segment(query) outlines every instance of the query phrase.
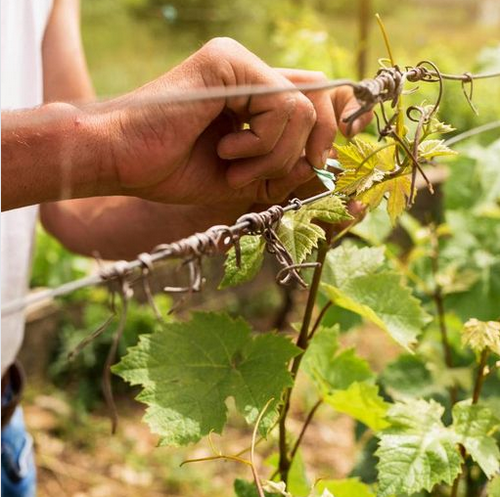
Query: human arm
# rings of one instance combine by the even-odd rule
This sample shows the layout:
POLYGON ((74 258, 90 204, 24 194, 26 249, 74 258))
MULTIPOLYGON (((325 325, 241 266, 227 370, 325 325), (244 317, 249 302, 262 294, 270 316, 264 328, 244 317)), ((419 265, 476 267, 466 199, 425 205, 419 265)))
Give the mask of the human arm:
MULTIPOLYGON (((273 196, 278 181, 293 172, 307 142, 323 131, 315 125, 317 111, 309 99, 297 92, 267 96, 221 99, 185 104, 162 103, 168 91, 204 89, 215 86, 234 86, 252 84, 276 86, 294 85, 236 42, 225 39, 217 39, 208 43, 182 64, 160 78, 129 94, 111 101, 79 107, 69 104, 52 103, 33 110, 5 113, 2 134, 4 166, 4 208, 13 208, 33 203, 60 199, 62 193, 70 198, 109 194, 137 196, 151 200, 175 203, 196 203, 207 186, 217 200, 265 199, 273 196), (214 136, 214 127, 225 131, 214 148, 205 135, 214 136), (240 129, 244 122, 250 122, 250 129, 240 129), (29 181, 32 175, 41 181, 29 181)), ((324 140, 309 150, 306 159, 317 166, 329 144, 324 140)))
MULTIPOLYGON (((239 197, 240 192, 231 192, 232 198, 219 208, 213 204, 224 199, 219 190, 210 199, 205 187, 210 187, 209 182, 203 180, 202 189, 196 192, 197 202, 208 202, 213 208, 164 205, 143 201, 130 197, 106 197, 42 204, 42 220, 48 229, 70 247, 78 252, 89 253, 95 248, 108 257, 124 257, 124 252, 133 256, 140 249, 149 249, 157 240, 168 241, 218 222, 229 222, 248 209, 254 200, 276 202, 287 196, 295 187, 311 176, 311 168, 306 160, 300 159, 294 168, 294 173, 279 181, 260 181, 262 194, 253 189, 248 196, 239 197)), ((78 0, 56 0, 44 41, 45 96, 48 101, 66 100, 77 101, 88 100, 93 95, 86 69, 79 35, 78 0)), ((112 191, 112 186, 102 178, 94 179, 103 169, 94 170, 99 138, 106 139, 97 133, 98 129, 90 128, 88 142, 90 167, 85 167, 88 148, 82 146, 85 133, 81 132, 79 148, 72 143, 75 138, 70 119, 60 123, 53 133, 55 138, 67 136, 68 140, 61 147, 61 163, 67 164, 66 173, 55 177, 40 170, 28 170, 25 184, 31 179, 33 188, 38 189, 52 179, 53 196, 58 196, 61 179, 65 179, 64 196, 86 196, 92 185, 98 183, 100 195, 112 191), (86 190, 79 195, 77 185, 69 175, 73 172, 87 173, 86 190), (72 167, 73 160, 69 155, 69 150, 74 150, 78 167, 72 167)), ((334 118, 326 91, 313 96, 317 119, 309 139, 309 160, 319 162, 319 154, 311 160, 316 148, 323 153, 330 145, 333 138, 334 118)), ((223 116, 201 134, 194 148, 202 162, 208 155, 217 166, 222 162, 215 149, 222 137, 234 130, 233 123, 223 116)), ((192 58, 200 59, 235 51, 249 57, 251 66, 270 70, 238 45, 228 40, 217 40, 192 58)), ((57 155, 53 147, 56 142, 50 136, 51 126, 44 126, 42 130, 47 136, 43 142, 47 147, 25 147, 24 154, 31 152, 40 166, 50 165, 51 161, 58 167, 57 155)), ((269 165, 269 158, 279 167, 280 152, 273 151, 263 162, 269 173, 273 174, 273 164, 269 165)), ((49 112, 38 112, 41 121, 52 125, 49 112)), ((62 104, 51 104, 70 113, 79 110, 62 104)), ((318 74, 309 73, 305 81, 324 78, 318 74)), ((281 156, 293 148, 284 141, 281 156)), ((294 78, 305 78, 298 71, 294 71, 294 78)), ((40 131, 36 125, 30 132, 40 135, 40 131)), ((189 67, 205 65, 196 60, 189 67)), ((182 74, 182 67, 174 71, 182 74)), ((295 80, 288 74, 284 74, 288 79, 295 80)), ((27 192, 21 191, 25 200, 27 192)), ((38 110, 52 110, 46 107, 38 110)), ((259 133, 259 123, 255 127, 259 133)), ((19 175, 19 167, 14 174, 19 175)), ((66 170, 60 167, 62 174, 66 170)), ((186 77, 181 82, 186 83, 186 77)))
MULTIPOLYGON (((231 224, 242 214, 250 209, 259 210, 266 207, 265 205, 251 205, 247 202, 237 202, 203 205, 167 205, 126 197, 110 197, 98 199, 84 199, 68 202, 47 203, 42 210, 42 220, 46 228, 72 250, 89 255, 96 251, 104 258, 132 258, 142 251, 149 251, 159 243, 165 243, 180 239, 197 231, 203 231, 214 224, 231 224)), ((355 110, 358 105, 351 91, 340 90, 330 92, 331 104, 335 111, 335 124, 339 120, 341 130, 344 134, 348 131, 341 119, 355 110)), ((292 193, 304 198, 324 190, 322 184, 314 179, 305 183, 311 172, 310 164, 304 163, 304 181, 298 181, 301 186, 292 193)), ((320 74, 307 72, 283 71, 291 78, 322 78, 320 74)), ((369 122, 371 115, 365 115, 354 129, 356 133, 369 122)), ((360 215, 357 209, 354 215, 360 215)), ((285 193, 291 193, 286 188, 285 193)))

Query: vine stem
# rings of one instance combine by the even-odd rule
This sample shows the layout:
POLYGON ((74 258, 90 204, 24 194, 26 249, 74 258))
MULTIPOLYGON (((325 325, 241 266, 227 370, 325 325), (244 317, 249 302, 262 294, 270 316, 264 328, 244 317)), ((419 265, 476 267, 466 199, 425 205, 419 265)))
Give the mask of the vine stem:
POLYGON ((264 415, 269 406, 274 399, 275 398, 271 398, 265 405, 261 412, 260 412, 255 424, 255 426, 252 435, 251 447, 250 458, 252 473, 256 487, 259 497, 265 497, 264 491, 258 474, 255 463, 255 449, 258 429, 264 415))
MULTIPOLYGON (((483 349, 480 356, 473 392, 472 403, 473 405, 478 403, 486 375, 486 371, 487 363, 489 356, 489 349, 483 349)), ((462 471, 454 480, 452 488, 451 497, 457 497, 458 493, 461 476, 466 471, 462 471)), ((465 465, 468 455, 464 447, 460 445, 460 450, 463 460, 463 466, 465 469, 465 465)))
POLYGON ((303 425, 300 433, 290 453, 290 461, 292 462, 299 448, 306 431, 310 424, 316 412, 323 402, 320 398, 314 405, 310 411, 303 425))
MULTIPOLYGON (((310 326, 318 292, 325 259, 330 246, 334 227, 330 225, 324 226, 325 232, 325 239, 319 246, 316 261, 318 264, 314 271, 303 319, 302 324, 296 344, 300 348, 305 352, 307 348, 310 326)), ((286 422, 290 406, 290 400, 293 386, 285 390, 283 407, 280 414, 279 427, 279 459, 278 470, 282 481, 286 484, 287 482, 292 459, 289 454, 288 448, 286 422)), ((296 356, 292 363, 291 370, 292 377, 295 378, 299 369, 303 355, 303 351, 300 355, 296 356)))
POLYGON ((479 399, 484 381, 486 376, 485 372, 489 355, 489 349, 484 349, 481 353, 479 364, 477 372, 475 384, 474 388, 473 393, 472 403, 476 405, 479 399))
POLYGON ((324 317, 324 316, 328 310, 333 304, 333 303, 330 299, 323 307, 320 312, 308 336, 308 340, 311 340, 319 327, 324 317))
MULTIPOLYGON (((439 242, 435 227, 433 224, 430 228, 431 254, 431 266, 435 287, 431 295, 434 301, 436 307, 439 326, 440 331, 444 357, 446 366, 451 369, 453 366, 453 362, 447 327, 445 317, 445 310, 442 292, 442 288, 438 281, 439 267, 439 242)), ((456 390, 454 387, 450 387, 450 398, 452 405, 456 403, 456 390)))

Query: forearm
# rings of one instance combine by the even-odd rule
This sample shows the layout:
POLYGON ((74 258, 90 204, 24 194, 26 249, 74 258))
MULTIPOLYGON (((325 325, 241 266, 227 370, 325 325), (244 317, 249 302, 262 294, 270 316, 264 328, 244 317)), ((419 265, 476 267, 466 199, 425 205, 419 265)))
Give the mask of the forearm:
POLYGON ((152 250, 156 245, 175 241, 196 232, 203 231, 215 224, 231 223, 248 208, 244 205, 228 210, 226 205, 204 207, 160 204, 131 197, 105 197, 101 198, 75 200, 68 202, 49 203, 42 206, 41 218, 45 228, 71 250, 84 255, 94 255, 97 251, 104 259, 132 259, 142 252, 152 250))
POLYGON ((104 153, 107 148, 107 139, 103 132, 106 127, 97 125, 99 119, 105 119, 105 116, 94 116, 69 104, 53 103, 35 109, 2 113, 2 211, 54 200, 76 198, 117 193, 117 187, 112 172, 112 166, 104 153))

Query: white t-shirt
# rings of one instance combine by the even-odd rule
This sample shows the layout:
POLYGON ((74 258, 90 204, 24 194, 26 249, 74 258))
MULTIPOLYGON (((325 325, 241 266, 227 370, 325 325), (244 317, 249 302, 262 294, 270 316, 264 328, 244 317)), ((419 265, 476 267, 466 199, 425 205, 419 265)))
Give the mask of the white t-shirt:
MULTIPOLYGON (((42 43, 45 30, 52 7, 52 0, 1 0, 1 109, 8 110, 34 107, 43 103, 42 43)), ((1 290, 2 304, 24 296, 27 291, 31 260, 35 224, 38 210, 37 206, 33 206, 1 213, 1 290)), ((2 374, 14 360, 22 343, 24 328, 24 313, 18 313, 1 319, 1 364, 2 374)))

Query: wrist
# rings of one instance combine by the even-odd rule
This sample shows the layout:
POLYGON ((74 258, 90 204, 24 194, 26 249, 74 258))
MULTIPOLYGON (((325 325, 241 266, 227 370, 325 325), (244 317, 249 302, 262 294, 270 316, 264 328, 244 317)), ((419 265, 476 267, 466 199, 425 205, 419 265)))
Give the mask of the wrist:
POLYGON ((105 132, 106 128, 98 114, 91 111, 79 108, 67 103, 54 102, 46 104, 36 110, 38 116, 32 121, 33 125, 32 133, 36 136, 32 150, 39 151, 41 155, 40 160, 51 169, 46 176, 48 201, 65 199, 89 197, 115 194, 115 181, 108 156, 109 142, 105 132))
POLYGON ((88 197, 112 195, 117 195, 121 193, 115 167, 115 162, 113 158, 112 134, 110 124, 111 119, 108 113, 100 111, 99 106, 91 106, 81 109, 70 106, 74 108, 68 110, 67 118, 62 122, 61 145, 62 150, 67 149, 74 183, 78 191, 78 197, 88 197))
POLYGON ((99 135, 99 130, 85 112, 69 104, 51 103, 31 110, 2 112, 2 209, 7 210, 56 200, 94 196, 114 193, 113 175, 108 172, 104 158, 105 140, 99 135))

